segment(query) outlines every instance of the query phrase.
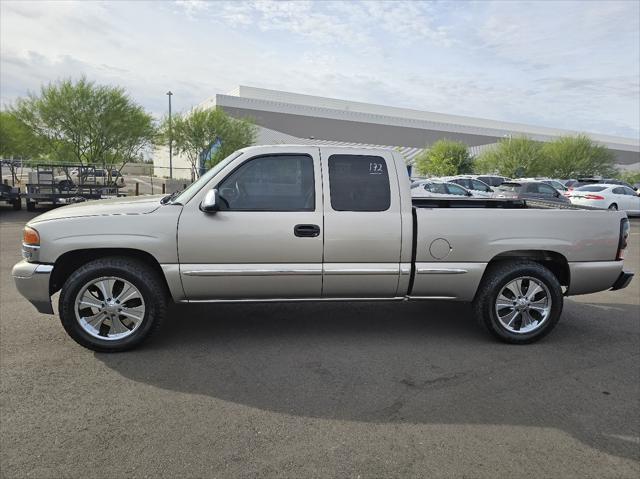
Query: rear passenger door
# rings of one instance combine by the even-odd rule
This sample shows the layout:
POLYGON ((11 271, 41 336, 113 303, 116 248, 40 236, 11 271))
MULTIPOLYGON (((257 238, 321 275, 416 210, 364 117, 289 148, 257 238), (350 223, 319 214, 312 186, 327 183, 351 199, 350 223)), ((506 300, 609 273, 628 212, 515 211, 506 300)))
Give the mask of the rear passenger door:
POLYGON ((396 297, 400 270, 400 258, 402 233, 399 184, 392 153, 388 152, 354 149, 346 154, 344 149, 321 148, 324 206, 324 230, 323 297, 351 297, 355 298, 372 297, 396 297))

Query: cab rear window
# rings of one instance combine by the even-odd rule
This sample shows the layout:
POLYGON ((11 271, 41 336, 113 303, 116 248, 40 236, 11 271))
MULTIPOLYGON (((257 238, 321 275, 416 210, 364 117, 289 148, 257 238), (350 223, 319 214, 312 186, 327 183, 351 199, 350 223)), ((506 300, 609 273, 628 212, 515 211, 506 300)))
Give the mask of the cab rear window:
POLYGON ((382 157, 365 155, 332 155, 328 160, 331 208, 336 211, 384 211, 390 208, 390 185, 386 162, 382 157))

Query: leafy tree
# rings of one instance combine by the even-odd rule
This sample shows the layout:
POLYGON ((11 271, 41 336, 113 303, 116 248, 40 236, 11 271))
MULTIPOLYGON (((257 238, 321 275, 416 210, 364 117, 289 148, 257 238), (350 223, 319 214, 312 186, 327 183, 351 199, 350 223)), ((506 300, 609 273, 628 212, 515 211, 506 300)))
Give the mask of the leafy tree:
POLYGON ((616 172, 614 165, 614 154, 604 146, 596 144, 588 137, 584 135, 577 136, 563 136, 542 146, 542 152, 545 158, 544 174, 551 177, 566 178, 573 178, 581 176, 613 176, 616 172))
POLYGON ((617 176, 621 179, 632 185, 637 184, 635 183, 640 183, 640 171, 621 171, 623 172, 618 172, 617 176))
POLYGON ((42 145, 32 133, 30 129, 9 111, 0 111, 0 157, 6 158, 11 157, 27 159, 37 156, 42 152, 42 145))
POLYGON ((211 150, 211 156, 206 161, 206 166, 210 168, 234 151, 244 147, 249 146, 255 142, 257 128, 250 121, 231 118, 220 108, 215 109, 198 109, 173 117, 170 130, 168 118, 163 119, 160 135, 157 140, 157 144, 167 144, 172 137, 174 152, 185 156, 189 162, 195 176, 198 176, 201 157, 211 150))
POLYGON ((41 87, 39 95, 31 93, 25 98, 19 99, 11 110, 12 114, 26 126, 44 144, 44 148, 51 160, 70 163, 106 165, 109 171, 116 165, 122 165, 140 156, 144 148, 151 144, 155 131, 151 116, 140 106, 130 99, 123 88, 109 86, 97 85, 83 77, 79 81, 65 80, 41 87))
POLYGON ((469 153, 467 145, 461 142, 442 139, 437 141, 416 158, 416 169, 421 174, 428 174, 436 176, 450 176, 460 174, 472 173, 473 161, 469 153))
POLYGON ((504 176, 511 177, 537 176, 541 173, 544 167, 544 157, 540 143, 525 137, 501 139, 496 146, 483 152, 478 158, 475 163, 475 168, 478 173, 497 173, 504 176))

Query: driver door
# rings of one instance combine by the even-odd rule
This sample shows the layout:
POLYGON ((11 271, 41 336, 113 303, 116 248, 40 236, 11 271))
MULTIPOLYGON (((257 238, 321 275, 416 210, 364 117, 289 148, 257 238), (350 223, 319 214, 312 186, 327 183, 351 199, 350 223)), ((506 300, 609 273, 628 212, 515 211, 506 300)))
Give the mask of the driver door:
POLYGON ((187 203, 180 218, 178 232, 178 243, 181 277, 186 296, 191 300, 320 298, 322 288, 323 214, 319 150, 311 147, 279 147, 271 153, 266 147, 260 155, 246 158, 223 172, 224 177, 206 186, 207 190, 218 187, 221 209, 213 214, 200 211, 198 204, 187 203))

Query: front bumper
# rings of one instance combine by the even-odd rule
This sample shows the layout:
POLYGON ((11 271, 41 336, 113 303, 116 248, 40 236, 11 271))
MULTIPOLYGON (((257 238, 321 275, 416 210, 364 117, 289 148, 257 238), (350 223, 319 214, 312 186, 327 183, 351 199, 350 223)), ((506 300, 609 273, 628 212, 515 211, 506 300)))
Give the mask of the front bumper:
POLYGON ((631 281, 634 276, 634 272, 628 272, 622 271, 618 278, 613 285, 611 291, 622 289, 627 287, 631 281))
POLYGON ((54 314, 50 296, 50 277, 53 270, 53 265, 45 264, 32 263, 22 260, 13 267, 12 271, 12 275, 17 288, 20 294, 33 304, 40 313, 49 314, 54 314))

